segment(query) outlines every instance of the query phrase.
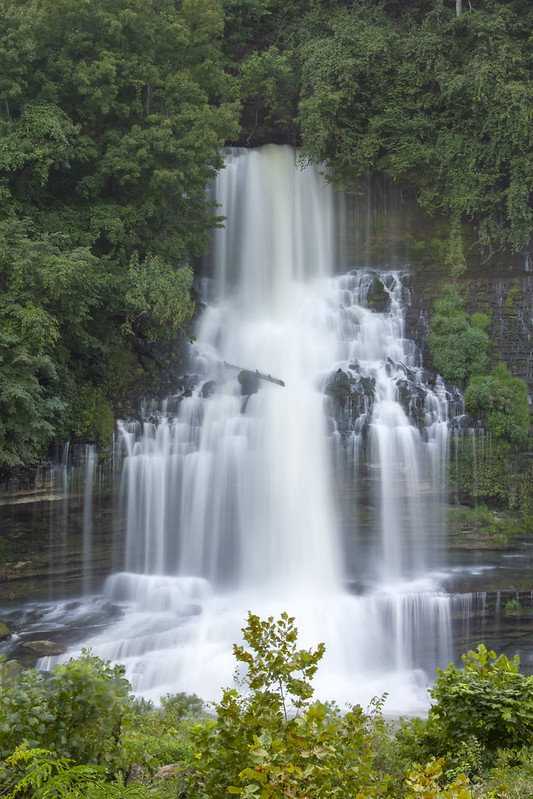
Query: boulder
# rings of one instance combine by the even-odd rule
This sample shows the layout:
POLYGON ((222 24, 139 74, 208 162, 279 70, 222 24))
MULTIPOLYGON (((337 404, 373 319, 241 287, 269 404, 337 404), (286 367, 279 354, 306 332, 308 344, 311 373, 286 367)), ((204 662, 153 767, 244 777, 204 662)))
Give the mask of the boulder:
POLYGON ((330 378, 323 391, 328 395, 332 397, 339 406, 344 406, 345 402, 353 393, 355 385, 355 379, 339 368, 330 378))
POLYGON ((374 275, 371 286, 369 288, 367 298, 367 306, 378 313, 386 313, 390 311, 391 300, 390 296, 381 280, 375 275, 374 275))
POLYGON ((202 398, 206 399, 210 397, 215 393, 217 386, 217 381, 211 380, 205 382, 202 386, 201 390, 201 394, 202 398))
POLYGON ((148 782, 148 777, 146 772, 138 763, 133 763, 130 768, 127 775, 126 780, 126 785, 129 785, 133 783, 144 783, 148 782))
POLYGON ((156 772, 154 776, 154 780, 170 779, 175 776, 181 770, 182 766, 178 763, 174 763, 162 767, 156 772))
POLYGON ((37 640, 33 641, 29 641, 21 644, 21 647, 32 652, 32 653, 38 657, 42 657, 62 654, 67 651, 67 647, 49 640, 37 640))
POLYGON ((11 632, 7 625, 1 621, 0 622, 0 641, 8 639, 11 635, 11 632))

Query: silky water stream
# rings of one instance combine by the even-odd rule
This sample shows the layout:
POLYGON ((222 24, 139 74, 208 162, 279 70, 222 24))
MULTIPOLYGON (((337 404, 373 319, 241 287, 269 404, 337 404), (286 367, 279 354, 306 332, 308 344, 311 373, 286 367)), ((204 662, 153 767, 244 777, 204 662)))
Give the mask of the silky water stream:
POLYGON ((249 610, 265 617, 285 611, 295 617, 303 647, 325 642, 327 650, 314 682, 320 698, 365 704, 387 691, 389 713, 418 712, 428 705, 426 687, 436 668, 450 661, 450 598, 441 588, 437 542, 444 536, 443 509, 448 440, 448 399, 441 382, 427 380, 416 345, 404 336, 408 275, 387 266, 376 272, 351 264, 344 227, 349 218, 341 198, 314 168, 299 169, 291 148, 269 146, 257 151, 232 151, 212 191, 227 224, 215 231, 202 285, 204 306, 191 349, 187 388, 142 425, 121 423, 116 456, 121 462, 121 499, 127 520, 124 568, 107 578, 102 595, 119 610, 117 619, 84 642, 95 654, 123 663, 135 692, 151 699, 176 691, 194 692, 206 699, 216 699, 222 686, 231 685, 234 666, 231 643, 238 641, 249 610), (378 290, 380 311, 370 307, 378 290))

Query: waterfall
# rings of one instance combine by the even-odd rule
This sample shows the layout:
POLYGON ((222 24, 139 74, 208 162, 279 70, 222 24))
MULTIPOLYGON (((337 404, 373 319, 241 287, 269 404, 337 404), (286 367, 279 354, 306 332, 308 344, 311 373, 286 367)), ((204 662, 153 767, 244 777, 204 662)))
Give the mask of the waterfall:
POLYGON ((212 700, 231 679, 234 667, 231 649, 249 610, 264 616, 287 612, 295 617, 303 646, 326 643, 326 655, 315 681, 321 698, 363 703, 387 691, 390 712, 412 711, 427 706, 426 684, 435 667, 451 660, 449 598, 440 588, 435 542, 443 534, 442 495, 448 442, 447 399, 442 382, 425 374, 417 347, 405 335, 408 272, 385 267, 377 271, 345 263, 347 210, 342 199, 315 168, 301 169, 291 148, 270 146, 257 151, 233 150, 211 190, 227 223, 215 231, 201 284, 205 306, 198 323, 184 388, 143 425, 122 423, 115 457, 122 462, 121 499, 127 520, 124 568, 107 579, 104 595, 122 608, 122 618, 88 642, 96 654, 124 663, 134 691, 153 699, 171 691, 190 691, 212 700), (362 533, 360 519, 365 516, 370 520, 362 533))
POLYGON ((87 445, 85 455, 85 478, 83 512, 83 593, 86 595, 90 593, 92 588, 92 573, 93 553, 92 549, 93 506, 93 493, 94 475, 97 457, 97 451, 95 445, 87 445))
POLYGON ((67 559, 68 519, 68 470, 69 444, 67 443, 52 469, 49 480, 60 498, 58 502, 53 503, 50 515, 49 545, 50 557, 49 576, 50 594, 58 595, 56 573, 61 573, 65 568, 67 559))

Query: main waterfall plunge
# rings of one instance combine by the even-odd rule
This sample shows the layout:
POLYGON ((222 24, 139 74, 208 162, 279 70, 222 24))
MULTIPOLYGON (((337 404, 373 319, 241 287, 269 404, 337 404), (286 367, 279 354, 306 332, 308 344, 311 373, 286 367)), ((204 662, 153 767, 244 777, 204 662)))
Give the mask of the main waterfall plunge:
POLYGON ((86 643, 97 655, 124 663, 134 691, 151 698, 178 691, 194 692, 207 699, 216 699, 222 686, 231 684, 233 670, 232 643, 238 640, 249 610, 264 617, 286 611, 296 617, 302 646, 326 643, 326 653, 315 682, 320 698, 363 703, 387 691, 389 712, 417 711, 427 705, 426 685, 436 667, 450 660, 449 598, 439 587, 434 543, 443 534, 441 494, 447 454, 447 402, 442 385, 428 385, 416 346, 404 337, 405 275, 397 271, 354 269, 347 256, 343 201, 313 168, 298 169, 292 149, 270 146, 258 151, 232 151, 214 189, 227 225, 216 231, 202 289, 205 304, 192 345, 188 388, 142 426, 122 424, 118 446, 122 467, 121 497, 127 512, 125 569, 107 579, 103 594, 122 609, 120 619, 86 643), (379 311, 369 307, 379 293, 379 311))

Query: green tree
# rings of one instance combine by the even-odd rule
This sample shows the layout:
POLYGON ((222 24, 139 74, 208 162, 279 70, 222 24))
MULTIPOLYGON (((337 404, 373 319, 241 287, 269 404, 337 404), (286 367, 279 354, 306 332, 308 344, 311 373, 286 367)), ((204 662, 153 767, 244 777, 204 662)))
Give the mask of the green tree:
POLYGON ((509 760, 519 761, 527 756, 533 731, 532 715, 533 689, 533 678, 520 672, 518 654, 511 661, 504 655, 498 656, 481 644, 476 649, 462 656, 462 668, 450 663, 445 670, 437 669, 437 677, 430 691, 433 702, 426 720, 417 719, 403 720, 395 736, 398 747, 396 751, 397 762, 404 760, 407 772, 413 762, 425 763, 439 757, 446 779, 453 780, 465 773, 478 782, 503 754, 509 760))
POLYGON ((480 243, 489 249, 508 245, 518 252, 529 240, 532 221, 531 196, 533 173, 531 127, 531 58, 520 33, 522 23, 507 5, 490 1, 483 7, 455 18, 438 10, 426 17, 416 34, 409 37, 401 78, 407 98, 414 99, 418 112, 416 116, 410 113, 413 103, 403 103, 398 116, 390 119, 391 144, 387 165, 394 177, 406 177, 419 185, 421 203, 431 212, 442 211, 453 219, 468 219, 476 225, 480 243))
POLYGON ((108 365, 128 349, 144 364, 149 357, 165 366, 193 313, 189 259, 205 252, 209 228, 219 223, 205 197, 205 182, 223 165, 221 146, 235 133, 238 108, 230 81, 223 68, 221 45, 223 18, 215 0, 164 0, 156 4, 126 0, 1 0, 0 64, 5 66, 0 79, 0 287, 2 294, 0 346, 1 407, 0 468, 34 465, 54 437, 66 437, 70 431, 108 429, 86 418, 95 397, 108 418, 115 379, 108 365))
POLYGON ((45 454, 50 441, 61 427, 63 417, 74 393, 74 378, 82 358, 86 374, 91 375, 91 365, 101 358, 103 343, 94 336, 92 315, 101 302, 106 282, 101 262, 91 254, 88 248, 65 249, 65 236, 36 235, 32 225, 12 219, 0 224, 0 289, 2 296, 0 309, 0 470, 29 465, 45 454))
POLYGON ((314 162, 326 162, 332 167, 335 177, 348 185, 356 183, 363 173, 379 165, 384 142, 380 127, 381 116, 391 104, 396 88, 398 38, 395 31, 380 6, 365 4, 347 9, 342 8, 332 13, 316 12, 308 18, 310 37, 301 44, 302 74, 302 90, 298 113, 302 135, 304 156, 314 162))
POLYGON ((516 448, 523 446, 527 443, 530 426, 530 413, 528 401, 528 388, 525 382, 512 376, 504 364, 496 365, 488 375, 490 338, 484 331, 490 321, 485 314, 475 313, 469 316, 464 309, 464 302, 455 286, 449 283, 445 288, 443 294, 434 304, 434 312, 430 320, 429 346, 434 365, 442 376, 466 387, 464 396, 466 410, 483 421, 486 427, 490 428, 495 437, 509 443, 516 448))
POLYGON ((171 0, 151 6, 139 0, 93 0, 89 2, 61 0, 36 7, 33 31, 36 53, 28 66, 27 89, 18 99, 19 113, 3 121, 4 131, 17 143, 22 128, 28 139, 29 161, 7 170, 7 183, 14 201, 35 203, 34 214, 45 228, 67 232, 78 243, 91 245, 95 254, 111 256, 126 267, 135 251, 142 260, 147 253, 160 255, 176 264, 203 251, 207 240, 205 228, 213 219, 206 213, 205 182, 223 164, 219 149, 235 126, 235 105, 227 101, 229 86, 221 65, 220 41, 222 18, 213 0, 185 1, 178 5, 171 0), (25 119, 30 108, 40 109, 38 123, 28 126, 25 119), (56 150, 45 156, 57 140, 56 150))
POLYGON ((264 622, 250 612, 244 632, 245 646, 234 646, 235 659, 248 670, 242 678, 243 694, 234 689, 225 690, 221 702, 216 705, 217 720, 199 728, 195 732, 198 749, 196 768, 189 785, 190 796, 224 797, 229 794, 247 797, 286 797, 379 796, 384 784, 379 773, 373 770, 373 756, 368 728, 368 718, 358 706, 343 715, 335 708, 311 701, 313 691, 311 681, 324 650, 322 643, 314 650, 297 649, 297 632, 293 619, 285 613, 276 621, 271 617, 264 622))

